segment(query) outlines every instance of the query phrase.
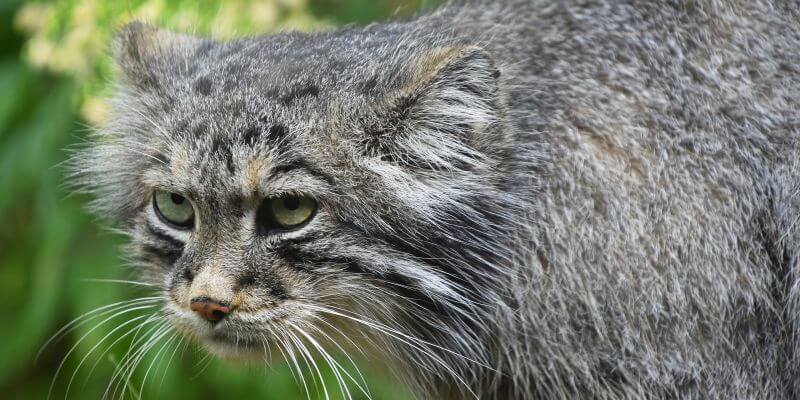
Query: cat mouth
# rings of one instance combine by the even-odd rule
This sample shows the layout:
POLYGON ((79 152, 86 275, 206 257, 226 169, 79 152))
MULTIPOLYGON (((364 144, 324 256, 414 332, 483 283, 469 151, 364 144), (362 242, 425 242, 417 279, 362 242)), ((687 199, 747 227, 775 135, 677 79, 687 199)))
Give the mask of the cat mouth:
POLYGON ((174 327, 185 335, 195 339, 214 355, 234 361, 271 361, 281 350, 280 339, 274 336, 282 331, 281 324, 292 317, 289 311, 273 308, 242 313, 240 309, 219 321, 212 322, 204 320, 194 313, 188 312, 177 304, 170 304, 167 308, 174 327), (271 326, 270 332, 264 331, 263 326, 271 326))
POLYGON ((228 346, 239 349, 253 349, 262 348, 265 344, 264 338, 257 337, 241 336, 231 337, 229 334, 215 333, 208 337, 208 341, 214 344, 228 346))
POLYGON ((261 361, 271 353, 271 343, 263 337, 259 336, 248 336, 240 335, 232 336, 226 333, 215 333, 200 338, 201 343, 212 353, 222 358, 236 361, 239 360, 243 361, 254 360, 261 361))

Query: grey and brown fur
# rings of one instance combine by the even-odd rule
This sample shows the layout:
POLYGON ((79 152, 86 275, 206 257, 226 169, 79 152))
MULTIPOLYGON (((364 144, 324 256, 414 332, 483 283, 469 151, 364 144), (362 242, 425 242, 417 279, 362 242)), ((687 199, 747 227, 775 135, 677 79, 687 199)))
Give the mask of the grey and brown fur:
POLYGON ((789 399, 800 397, 798 265, 800 210, 797 143, 800 121, 800 6, 791 0, 505 1, 446 7, 412 21, 370 25, 314 34, 288 33, 223 42, 181 35, 134 23, 119 33, 115 50, 123 75, 110 122, 92 147, 75 157, 80 182, 97 195, 96 208, 119 223, 132 237, 132 253, 145 279, 163 287, 165 315, 180 329, 223 355, 245 351, 230 345, 234 337, 254 349, 294 329, 321 330, 346 347, 344 333, 401 374, 421 398, 542 399, 581 398, 614 399, 654 398, 789 399), (288 191, 314 196, 321 207, 307 228, 279 237, 258 235, 253 212, 264 198, 288 191), (176 233, 152 219, 151 194, 154 187, 184 194, 194 202, 200 220, 194 232, 176 233), (188 312, 188 295, 203 292, 236 299, 238 310, 214 329, 188 312), (320 310, 324 305, 392 328, 395 336, 320 310))

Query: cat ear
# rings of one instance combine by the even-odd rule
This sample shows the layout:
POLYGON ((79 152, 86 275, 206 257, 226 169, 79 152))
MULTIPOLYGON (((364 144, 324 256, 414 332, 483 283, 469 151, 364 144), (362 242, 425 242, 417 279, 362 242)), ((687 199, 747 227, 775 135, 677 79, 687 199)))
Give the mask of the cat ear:
POLYGON ((113 51, 116 62, 122 72, 126 82, 142 89, 151 89, 159 86, 159 71, 175 65, 181 56, 189 54, 188 50, 194 49, 202 43, 202 39, 157 28, 141 22, 135 22, 125 25, 117 34, 113 42, 113 51))
POLYGON ((503 115, 497 88, 500 72, 491 56, 483 49, 471 45, 437 50, 426 54, 412 64, 407 82, 398 92, 389 96, 383 116, 379 117, 378 128, 367 132, 369 137, 367 148, 379 153, 383 159, 424 168, 467 168, 489 155, 500 138, 493 134, 503 115))

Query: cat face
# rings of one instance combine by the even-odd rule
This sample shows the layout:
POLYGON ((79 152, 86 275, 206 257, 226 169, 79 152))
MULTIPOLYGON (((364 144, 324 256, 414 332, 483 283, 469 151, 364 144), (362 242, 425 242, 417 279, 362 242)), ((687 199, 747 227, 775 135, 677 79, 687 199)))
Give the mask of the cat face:
POLYGON ((163 313, 177 330, 204 343, 210 351, 228 357, 263 357, 273 345, 289 353, 302 343, 318 351, 323 342, 346 343, 355 331, 386 345, 382 351, 455 372, 463 362, 462 348, 471 346, 469 359, 481 359, 487 329, 482 317, 501 295, 505 248, 520 212, 513 192, 503 187, 508 128, 504 126, 499 71, 488 54, 476 47, 455 43, 420 43, 417 48, 391 47, 404 38, 357 31, 312 36, 291 34, 226 43, 211 42, 133 24, 120 33, 115 49, 123 77, 112 120, 92 147, 79 156, 81 182, 97 195, 96 208, 120 222, 132 238, 131 253, 144 279, 163 289, 163 313))

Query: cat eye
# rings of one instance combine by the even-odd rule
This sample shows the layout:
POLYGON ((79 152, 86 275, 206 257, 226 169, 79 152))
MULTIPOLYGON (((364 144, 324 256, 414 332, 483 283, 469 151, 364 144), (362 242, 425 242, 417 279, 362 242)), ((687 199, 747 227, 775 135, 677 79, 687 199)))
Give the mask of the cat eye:
POLYGON ((194 209, 190 201, 184 196, 174 193, 162 190, 155 190, 153 197, 153 206, 160 219, 171 226, 181 229, 192 229, 194 222, 194 209))
POLYGON ((282 231, 296 229, 308 222, 315 214, 317 207, 316 201, 310 197, 299 195, 285 195, 277 197, 265 199, 257 211, 257 220, 259 232, 266 234, 276 231, 282 231))

